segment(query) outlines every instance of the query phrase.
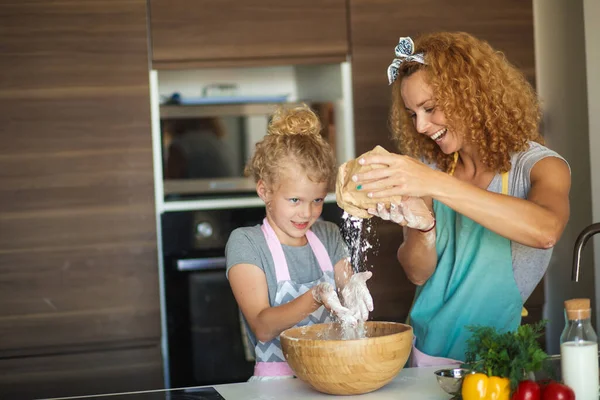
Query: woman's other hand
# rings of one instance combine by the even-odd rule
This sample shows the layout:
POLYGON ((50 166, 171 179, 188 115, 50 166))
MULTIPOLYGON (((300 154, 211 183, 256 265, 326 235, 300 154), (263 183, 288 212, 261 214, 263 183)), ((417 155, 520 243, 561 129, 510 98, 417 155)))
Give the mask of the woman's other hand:
POLYGON ((370 312, 373 311, 373 301, 366 283, 366 281, 372 277, 372 271, 367 271, 354 274, 342 290, 342 297, 345 305, 353 314, 356 319, 360 321, 367 321, 370 312))
POLYGON ((401 202, 397 204, 391 203, 389 210, 384 203, 378 203, 376 209, 372 208, 368 209, 369 214, 377 216, 385 220, 389 220, 403 226, 410 228, 426 231, 432 228, 435 222, 435 218, 423 199, 416 197, 405 196, 401 202))
POLYGON ((368 192, 368 197, 376 199, 403 195, 415 197, 428 197, 433 195, 432 191, 437 185, 437 175, 440 171, 435 171, 425 164, 410 157, 397 154, 389 154, 387 155, 371 155, 362 157, 359 161, 360 165, 378 164, 385 165, 385 168, 378 168, 364 173, 352 175, 352 180, 357 183, 357 189, 368 192))
POLYGON ((329 282, 322 282, 311 289, 314 300, 319 304, 321 304, 332 313, 344 324, 357 325, 358 321, 357 319, 350 310, 342 305, 334 288, 329 282))

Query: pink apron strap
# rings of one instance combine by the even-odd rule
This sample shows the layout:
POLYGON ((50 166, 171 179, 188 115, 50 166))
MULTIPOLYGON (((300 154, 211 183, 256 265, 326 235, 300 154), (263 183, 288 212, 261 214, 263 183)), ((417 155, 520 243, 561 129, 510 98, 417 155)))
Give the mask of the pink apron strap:
POLYGON ((333 271, 333 266, 330 258, 325 248, 325 247, 315 234, 312 231, 308 230, 306 234, 308 241, 316 257, 322 271, 324 272, 329 271, 333 271))
MULTIPOLYGON (((274 231, 266 218, 265 218, 261 227, 266 239, 270 251, 274 260, 277 282, 286 281, 290 281, 289 270, 282 247, 274 231)), ((312 231, 308 230, 306 233, 307 239, 310 246, 317 259, 318 264, 323 272, 333 271, 333 265, 324 245, 312 231)))
POLYGON ((254 376, 292 376, 295 374, 289 366, 287 362, 256 362, 254 370, 254 376))
POLYGON ((261 228, 264 234, 270 251, 274 261, 277 282, 286 281, 290 280, 289 272, 283 249, 274 231, 268 222, 267 218, 264 218, 261 228))
POLYGON ((412 346, 410 367, 427 367, 438 366, 461 365, 462 361, 447 358, 430 356, 424 353, 417 349, 414 343, 416 338, 413 338, 413 342, 412 346))

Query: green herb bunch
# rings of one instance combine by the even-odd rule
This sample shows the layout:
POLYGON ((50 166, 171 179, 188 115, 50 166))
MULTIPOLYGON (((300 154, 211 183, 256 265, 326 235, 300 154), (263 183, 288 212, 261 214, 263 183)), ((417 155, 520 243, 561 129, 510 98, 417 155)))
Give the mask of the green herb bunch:
POLYGON ((495 328, 486 326, 470 326, 466 328, 472 332, 472 336, 467 340, 466 367, 489 376, 495 376, 509 378, 511 382, 511 389, 515 389, 519 382, 526 379, 528 373, 541 370, 544 362, 548 356, 540 347, 538 339, 542 334, 546 321, 544 320, 534 324, 528 324, 520 325, 516 331, 501 333, 495 328))

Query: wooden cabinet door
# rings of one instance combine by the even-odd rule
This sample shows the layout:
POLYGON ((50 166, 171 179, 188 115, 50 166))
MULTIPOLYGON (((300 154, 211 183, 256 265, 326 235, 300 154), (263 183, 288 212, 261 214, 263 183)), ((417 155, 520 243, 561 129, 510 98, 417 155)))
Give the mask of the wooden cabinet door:
POLYGON ((0 68, 2 75, 0 82, 0 239, 0 358, 78 351, 120 343, 130 345, 140 340, 158 342, 160 335, 159 295, 148 71, 146 5, 145 0, 49 1, 23 0, 0 3, 0 68))
POLYGON ((39 357, 14 358, 0 361, 0 395, 2 399, 21 400, 75 396, 82 396, 105 393, 129 392, 139 390, 161 389, 163 385, 163 378, 160 346, 156 345, 106 351, 65 354, 57 354, 39 357))
POLYGON ((152 43, 152 58, 155 69, 192 65, 222 65, 290 63, 304 63, 313 60, 344 60, 348 49, 346 0, 308 0, 297 2, 270 0, 239 1, 225 0, 150 0, 150 24, 152 43))
MULTIPOLYGON (((524 71, 530 82, 534 82, 535 63, 534 58, 533 16, 532 1, 512 0, 494 3, 471 0, 448 1, 442 0, 425 0, 417 2, 406 0, 384 0, 375 2, 368 0, 350 0, 350 19, 355 135, 357 156, 379 144, 389 150, 396 150, 388 126, 388 116, 391 96, 386 73, 387 68, 394 57, 394 50, 400 36, 415 37, 422 33, 437 31, 465 31, 487 41, 497 49, 503 51, 511 62, 524 71)), ((402 240, 402 231, 397 225, 383 221, 377 223, 376 231, 380 246, 379 254, 371 259, 375 273, 370 282, 375 302, 374 319, 404 321, 410 308, 415 287, 406 278, 396 258, 396 251, 402 240)), ((535 295, 528 304, 533 309, 539 309, 540 295, 535 295)))

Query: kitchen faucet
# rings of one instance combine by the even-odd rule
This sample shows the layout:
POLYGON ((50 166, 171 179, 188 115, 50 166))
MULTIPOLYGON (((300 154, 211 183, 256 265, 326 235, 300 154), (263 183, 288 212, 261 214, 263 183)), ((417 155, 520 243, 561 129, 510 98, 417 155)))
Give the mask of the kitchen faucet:
POLYGON ((591 237, 600 232, 600 223, 594 223, 585 228, 579 235, 576 240, 574 250, 572 272, 572 281, 578 282, 579 277, 579 273, 581 258, 581 254, 586 243, 591 237))

